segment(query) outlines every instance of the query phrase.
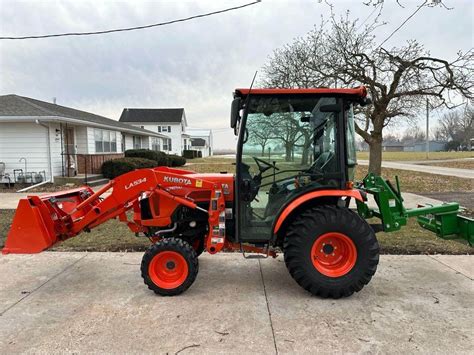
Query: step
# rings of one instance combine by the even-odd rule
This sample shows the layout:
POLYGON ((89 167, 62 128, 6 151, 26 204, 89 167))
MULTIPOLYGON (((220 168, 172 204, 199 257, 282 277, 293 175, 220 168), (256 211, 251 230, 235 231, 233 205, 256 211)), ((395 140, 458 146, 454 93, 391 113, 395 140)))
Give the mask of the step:
MULTIPOLYGON (((88 182, 92 182, 98 180, 104 179, 103 175, 101 174, 89 174, 91 175, 87 175, 87 180, 88 182)), ((83 175, 81 175, 81 177, 85 182, 85 176, 83 175)))
POLYGON ((105 178, 100 179, 91 181, 88 180, 88 186, 93 187, 107 184, 110 180, 105 178))
MULTIPOLYGON (((59 184, 63 184, 72 183, 80 185, 85 183, 86 179, 85 175, 84 174, 80 174, 76 176, 67 177, 59 176, 55 176, 55 183, 59 184)), ((99 174, 88 174, 87 177, 87 183, 91 183, 97 180, 101 180, 104 179, 103 175, 99 174)))

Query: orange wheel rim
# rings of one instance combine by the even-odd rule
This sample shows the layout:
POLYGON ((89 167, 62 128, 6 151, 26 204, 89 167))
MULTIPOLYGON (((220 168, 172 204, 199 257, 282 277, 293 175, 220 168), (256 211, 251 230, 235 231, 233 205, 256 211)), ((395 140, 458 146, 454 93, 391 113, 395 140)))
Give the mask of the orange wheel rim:
POLYGON ((322 235, 316 239, 311 249, 311 259, 314 267, 322 274, 329 277, 340 277, 345 275, 351 271, 355 264, 357 259, 357 250, 353 241, 349 237, 341 233, 331 232, 322 235))
POLYGON ((188 265, 184 257, 180 253, 172 251, 163 251, 154 256, 148 267, 150 279, 159 287, 165 289, 173 289, 178 287, 184 283, 188 275, 188 265))

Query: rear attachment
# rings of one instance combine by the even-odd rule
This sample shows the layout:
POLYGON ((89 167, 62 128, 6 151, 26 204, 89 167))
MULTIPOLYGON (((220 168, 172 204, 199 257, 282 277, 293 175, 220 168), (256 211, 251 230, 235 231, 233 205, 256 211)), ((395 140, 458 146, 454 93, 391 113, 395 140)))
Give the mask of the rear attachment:
POLYGON ((396 176, 396 188, 388 181, 379 176, 369 173, 358 187, 361 190, 374 196, 378 209, 372 209, 365 203, 357 201, 357 209, 360 216, 366 218, 378 217, 381 221, 380 230, 386 232, 390 232, 400 230, 402 226, 406 225, 409 217, 417 217, 418 224, 423 228, 435 233, 439 237, 445 239, 464 239, 472 246, 474 243, 474 219, 464 216, 458 214, 464 210, 456 203, 445 203, 438 205, 423 206, 419 204, 418 208, 406 209, 403 204, 403 200, 400 189, 398 178, 396 176))

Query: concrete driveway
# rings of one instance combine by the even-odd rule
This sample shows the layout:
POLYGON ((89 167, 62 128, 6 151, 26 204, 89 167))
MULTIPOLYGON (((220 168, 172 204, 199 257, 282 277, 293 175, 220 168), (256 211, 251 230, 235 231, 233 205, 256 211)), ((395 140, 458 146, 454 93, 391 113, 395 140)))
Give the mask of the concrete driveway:
POLYGON ((200 259, 200 273, 194 285, 183 295, 170 298, 156 296, 144 286, 139 271, 142 253, 65 253, 48 252, 37 255, 9 255, 0 257, 0 353, 44 352, 173 353, 257 353, 270 354, 281 353, 350 352, 451 353, 472 351, 474 340, 473 280, 474 276, 474 256, 382 256, 378 272, 368 287, 348 299, 328 300, 313 297, 298 287, 288 274, 281 256, 274 260, 245 260, 238 254, 203 255, 200 259))

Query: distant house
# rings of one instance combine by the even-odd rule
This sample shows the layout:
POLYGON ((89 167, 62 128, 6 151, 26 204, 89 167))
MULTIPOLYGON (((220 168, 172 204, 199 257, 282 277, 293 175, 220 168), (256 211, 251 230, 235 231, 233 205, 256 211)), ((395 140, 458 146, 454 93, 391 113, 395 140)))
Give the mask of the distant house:
POLYGON ((389 152, 402 151, 404 150, 404 146, 403 142, 397 141, 383 141, 382 144, 382 150, 385 151, 389 152))
POLYGON ((191 143, 191 149, 201 151, 203 157, 212 156, 214 152, 213 151, 213 139, 212 130, 208 129, 188 128, 187 132, 190 137, 191 143))
MULTIPOLYGON (((429 142, 429 151, 434 152, 441 151, 445 151, 447 142, 443 141, 439 141, 431 140, 429 142)), ((418 152, 425 152, 426 150, 426 142, 418 142, 414 144, 414 146, 413 151, 418 152)))
POLYGON ((103 161, 121 157, 125 149, 140 148, 156 149, 166 137, 162 134, 133 126, 91 113, 55 104, 17 95, 2 95, 0 99, 0 163, 5 164, 5 172, 12 176, 21 171, 26 174, 44 172, 46 179, 54 181, 54 176, 68 176, 85 173, 98 173, 103 161))
POLYGON ((181 155, 183 150, 191 145, 188 137, 185 132, 187 124, 184 108, 149 109, 139 108, 125 108, 123 111, 119 120, 120 122, 132 125, 161 134, 165 137, 159 150, 169 153, 181 155))
POLYGON ((173 154, 182 155, 184 150, 198 150, 202 152, 203 157, 208 156, 213 154, 212 141, 212 131, 201 129, 189 129, 184 108, 125 108, 123 111, 119 120, 120 122, 132 125, 164 135, 167 139, 163 139, 163 143, 159 150, 173 154), (205 141, 195 140, 199 138, 205 141))

